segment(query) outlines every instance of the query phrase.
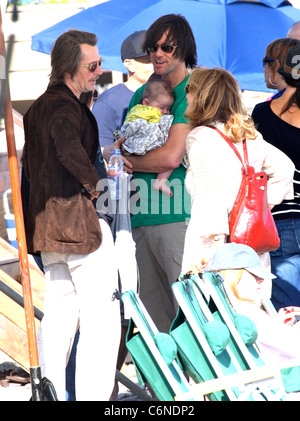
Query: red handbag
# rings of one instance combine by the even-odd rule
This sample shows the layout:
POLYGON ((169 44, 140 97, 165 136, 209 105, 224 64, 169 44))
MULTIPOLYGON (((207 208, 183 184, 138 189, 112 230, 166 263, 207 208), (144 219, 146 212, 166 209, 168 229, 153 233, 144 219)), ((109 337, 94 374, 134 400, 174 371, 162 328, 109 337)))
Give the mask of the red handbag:
POLYGON ((274 220, 268 205, 267 192, 267 174, 263 171, 255 173, 254 167, 249 166, 246 139, 243 140, 244 163, 234 143, 218 129, 212 126, 208 126, 218 131, 234 151, 242 163, 242 179, 239 191, 229 217, 229 242, 241 243, 249 246, 259 253, 267 252, 278 249, 280 241, 274 220))

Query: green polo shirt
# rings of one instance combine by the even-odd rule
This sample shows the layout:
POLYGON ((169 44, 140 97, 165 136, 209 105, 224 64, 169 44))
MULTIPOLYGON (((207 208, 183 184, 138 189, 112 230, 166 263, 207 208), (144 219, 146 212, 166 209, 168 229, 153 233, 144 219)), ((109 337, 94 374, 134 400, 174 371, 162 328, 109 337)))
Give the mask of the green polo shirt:
MULTIPOLYGON (((184 221, 190 219, 191 205, 191 200, 190 196, 186 190, 184 181, 186 173, 186 169, 182 164, 173 171, 169 179, 169 185, 173 193, 173 197, 171 198, 161 192, 153 188, 153 184, 157 177, 157 173, 134 172, 134 181, 138 192, 131 197, 131 208, 132 216, 131 221, 132 227, 155 225, 184 221)), ((184 115, 187 105, 185 88, 189 75, 181 83, 174 88, 175 100, 170 113, 175 117, 172 124, 181 123, 187 123, 184 115)), ((140 103, 142 95, 145 85, 136 91, 131 100, 128 110, 140 103)))

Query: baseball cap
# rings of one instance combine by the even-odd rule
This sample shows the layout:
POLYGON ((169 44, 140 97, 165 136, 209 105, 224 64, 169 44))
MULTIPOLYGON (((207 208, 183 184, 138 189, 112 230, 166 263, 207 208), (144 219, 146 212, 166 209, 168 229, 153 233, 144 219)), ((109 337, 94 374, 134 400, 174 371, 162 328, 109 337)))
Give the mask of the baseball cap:
POLYGON ((231 243, 226 243, 216 250, 209 260, 207 267, 205 268, 205 272, 217 272, 222 270, 231 269, 245 269, 254 275, 260 278, 265 279, 273 279, 277 277, 262 267, 259 256, 252 248, 248 246, 243 244, 231 243))
POLYGON ((142 30, 140 31, 136 31, 127 37, 123 42, 121 46, 121 58, 123 62, 126 59, 132 59, 145 56, 148 54, 146 52, 142 50, 142 46, 144 41, 146 30, 142 30))

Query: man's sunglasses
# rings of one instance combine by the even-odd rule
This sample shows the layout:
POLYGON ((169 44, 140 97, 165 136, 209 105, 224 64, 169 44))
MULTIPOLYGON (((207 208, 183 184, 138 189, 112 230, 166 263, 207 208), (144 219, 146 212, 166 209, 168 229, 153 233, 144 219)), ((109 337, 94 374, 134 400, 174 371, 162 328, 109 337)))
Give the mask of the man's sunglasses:
POLYGON ((151 53, 155 52, 159 49, 157 48, 161 48, 162 51, 166 53, 172 53, 177 47, 177 45, 173 46, 175 45, 162 44, 161 46, 155 46, 147 48, 148 54, 151 53))
POLYGON ((268 58, 267 57, 263 58, 263 67, 265 67, 267 63, 270 63, 275 61, 277 59, 272 58, 268 58))
POLYGON ((81 64, 81 66, 86 67, 88 67, 89 71, 92 73, 96 71, 97 67, 97 66, 101 67, 103 59, 102 57, 98 60, 100 61, 93 62, 89 64, 81 64))

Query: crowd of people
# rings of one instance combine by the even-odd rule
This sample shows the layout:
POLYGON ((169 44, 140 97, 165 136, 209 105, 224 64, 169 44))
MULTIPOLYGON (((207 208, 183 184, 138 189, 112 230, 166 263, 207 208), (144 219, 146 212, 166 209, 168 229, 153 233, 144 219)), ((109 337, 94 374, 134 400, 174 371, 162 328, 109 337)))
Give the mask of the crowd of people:
MULTIPOLYGON (((120 369, 126 358, 125 336, 128 324, 121 303, 112 297, 122 284, 122 274, 118 269, 115 244, 115 218, 99 199, 103 193, 100 182, 107 178, 106 165, 115 147, 122 150, 125 173, 132 176, 138 200, 130 201, 131 225, 129 232, 135 243, 135 261, 137 265, 139 295, 159 331, 168 332, 178 309, 171 288, 181 273, 215 270, 222 271, 227 283, 236 294, 240 310, 251 318, 257 316, 251 304, 257 305, 257 289, 262 298, 271 298, 276 309, 300 306, 300 204, 299 175, 300 165, 296 142, 300 137, 300 71, 296 57, 300 56, 299 24, 294 25, 285 38, 275 40, 267 47, 263 63, 267 87, 279 91, 272 98, 256 106, 251 117, 244 108, 238 83, 227 70, 197 67, 196 43, 189 22, 181 15, 169 14, 159 18, 146 30, 133 32, 121 45, 121 58, 128 71, 128 80, 105 91, 93 100, 97 80, 102 73, 102 60, 97 47, 97 37, 93 34, 77 30, 68 30, 57 39, 51 53, 51 73, 48 88, 33 104, 24 117, 25 142, 22 160, 24 178, 28 184, 25 210, 28 251, 39 259, 46 278, 44 314, 38 334, 42 373, 53 382, 59 400, 66 400, 66 368, 70 362, 75 366, 73 384, 77 400, 117 400, 116 368, 120 369), (216 129, 220 130, 242 152, 242 139, 247 138, 250 165, 268 174, 268 198, 282 243, 277 251, 258 255, 246 246, 226 244, 229 234, 229 216, 241 182, 241 163, 216 129), (152 134, 150 130, 162 129, 161 120, 165 121, 162 134, 152 134), (100 361, 92 365, 92 376, 87 361, 100 361), (121 132, 120 139, 114 140, 115 131, 121 132), (126 129, 134 133, 132 142, 126 129), (251 270, 253 261, 259 270, 251 270), (76 364, 72 354, 76 346, 76 364), (233 275, 232 270, 239 270, 238 276, 233 275), (227 265, 216 264, 226 260, 227 265)), ((281 330, 287 339, 283 348, 262 329, 259 338, 280 359, 298 355, 294 348, 299 342, 299 333, 293 338, 283 324, 281 330)), ((261 327, 266 322, 260 312, 255 320, 261 327)))

